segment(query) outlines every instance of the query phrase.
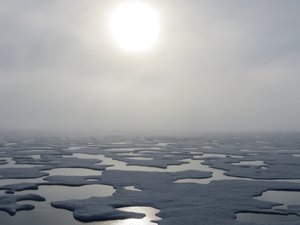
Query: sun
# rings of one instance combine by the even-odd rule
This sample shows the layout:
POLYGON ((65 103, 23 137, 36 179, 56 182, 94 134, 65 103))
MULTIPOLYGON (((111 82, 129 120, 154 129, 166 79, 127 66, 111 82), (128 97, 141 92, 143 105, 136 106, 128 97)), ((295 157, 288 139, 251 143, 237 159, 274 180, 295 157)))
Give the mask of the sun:
POLYGON ((148 50, 155 46, 158 40, 160 31, 160 18, 156 10, 146 3, 140 2, 129 2, 119 5, 112 13, 109 22, 109 28, 112 36, 117 45, 123 49, 132 52, 140 52, 148 50))

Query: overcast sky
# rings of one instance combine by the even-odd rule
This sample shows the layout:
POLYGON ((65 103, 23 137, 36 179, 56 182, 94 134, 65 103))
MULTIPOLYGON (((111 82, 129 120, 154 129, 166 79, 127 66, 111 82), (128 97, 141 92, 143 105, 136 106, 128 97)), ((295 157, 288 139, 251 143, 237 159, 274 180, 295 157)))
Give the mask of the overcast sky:
POLYGON ((30 0, 24 1, 0 0, 0 129, 51 129, 98 130, 104 133, 125 132, 131 133, 144 132, 175 134, 222 131, 300 131, 300 0, 249 0, 242 1, 226 0, 205 1, 189 0, 158 0, 149 1, 154 8, 158 10, 161 17, 161 32, 159 41, 155 47, 147 52, 136 54, 125 52, 118 48, 112 39, 107 25, 110 12, 122 1, 72 0, 30 0))

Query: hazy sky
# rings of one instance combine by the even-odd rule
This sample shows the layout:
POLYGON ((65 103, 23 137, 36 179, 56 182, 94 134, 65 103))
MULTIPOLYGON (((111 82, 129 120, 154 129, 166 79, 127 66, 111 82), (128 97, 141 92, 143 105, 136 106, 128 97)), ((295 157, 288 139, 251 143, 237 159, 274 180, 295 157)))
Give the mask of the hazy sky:
POLYGON ((105 132, 134 132, 193 133, 210 131, 300 131, 300 0, 248 0, 243 1, 225 0, 156 0, 148 1, 161 15, 161 32, 159 41, 155 47, 147 52, 135 54, 125 52, 118 48, 112 39, 108 27, 108 19, 113 9, 122 1, 72 0, 29 0, 25 1, 0 0, 0 129, 72 129, 97 130, 105 132))

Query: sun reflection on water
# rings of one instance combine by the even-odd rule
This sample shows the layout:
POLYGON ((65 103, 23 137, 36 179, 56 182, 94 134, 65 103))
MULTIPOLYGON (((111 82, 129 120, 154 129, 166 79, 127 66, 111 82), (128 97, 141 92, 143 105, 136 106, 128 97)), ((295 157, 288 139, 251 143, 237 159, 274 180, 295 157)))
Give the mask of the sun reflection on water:
POLYGON ((160 210, 150 207, 132 206, 134 207, 127 207, 117 208, 117 209, 122 211, 139 213, 146 214, 144 215, 146 216, 141 219, 131 219, 117 220, 102 222, 98 225, 157 225, 157 223, 151 221, 154 221, 162 219, 161 218, 156 216, 156 215, 159 211, 160 210))

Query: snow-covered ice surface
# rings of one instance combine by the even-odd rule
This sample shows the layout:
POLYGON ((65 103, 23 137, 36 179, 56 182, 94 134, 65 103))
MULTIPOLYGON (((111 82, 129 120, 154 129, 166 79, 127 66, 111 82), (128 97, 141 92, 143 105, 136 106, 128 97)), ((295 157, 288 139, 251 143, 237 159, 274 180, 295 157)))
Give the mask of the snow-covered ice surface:
POLYGON ((300 134, 270 135, 265 134, 261 136, 206 136, 190 138, 184 137, 125 137, 113 136, 97 138, 11 137, 0 136, 0 220, 2 225, 52 225, 56 224, 79 225, 88 222, 93 225, 151 225, 157 224, 164 225, 196 225, 284 224, 300 225, 300 158, 300 134))

